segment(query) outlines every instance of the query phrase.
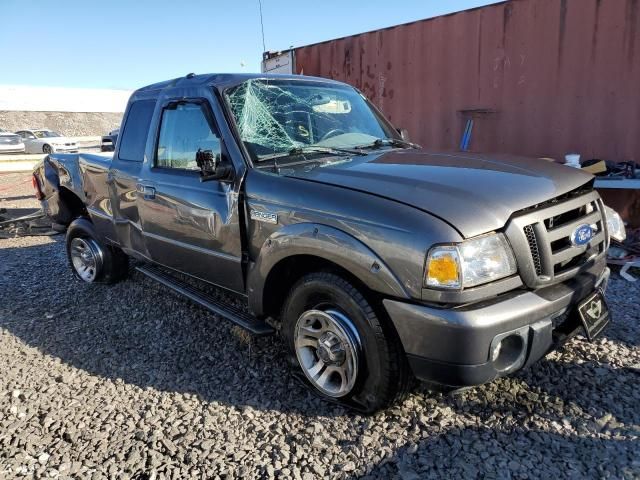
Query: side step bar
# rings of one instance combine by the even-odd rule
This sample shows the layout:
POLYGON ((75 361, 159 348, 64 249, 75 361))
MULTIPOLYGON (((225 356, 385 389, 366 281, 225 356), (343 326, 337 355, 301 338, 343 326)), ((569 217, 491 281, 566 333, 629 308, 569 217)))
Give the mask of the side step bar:
POLYGON ((269 325, 246 312, 229 303, 223 302, 202 291, 190 284, 175 277, 161 268, 156 266, 147 264, 143 266, 135 266, 136 270, 170 288, 179 294, 184 296, 212 312, 221 316, 232 322, 238 326, 245 329, 256 336, 265 336, 273 334, 276 331, 269 325))

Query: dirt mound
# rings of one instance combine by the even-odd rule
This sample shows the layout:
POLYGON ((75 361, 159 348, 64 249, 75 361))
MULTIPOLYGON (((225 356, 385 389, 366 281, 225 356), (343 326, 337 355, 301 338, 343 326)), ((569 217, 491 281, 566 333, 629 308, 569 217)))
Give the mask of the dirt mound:
POLYGON ((122 118, 122 113, 71 112, 44 112, 22 111, 0 111, 0 129, 11 131, 36 128, 46 128, 54 130, 68 136, 98 136, 103 135, 119 126, 122 118))

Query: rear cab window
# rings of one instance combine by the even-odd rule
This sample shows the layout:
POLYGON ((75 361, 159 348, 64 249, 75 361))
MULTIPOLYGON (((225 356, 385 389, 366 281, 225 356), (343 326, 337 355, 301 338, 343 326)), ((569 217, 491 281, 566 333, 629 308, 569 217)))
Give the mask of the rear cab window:
POLYGON ((144 157, 144 153, 148 134, 153 114, 155 108, 156 100, 140 100, 134 102, 130 105, 129 112, 122 130, 118 157, 120 160, 142 162, 144 157))

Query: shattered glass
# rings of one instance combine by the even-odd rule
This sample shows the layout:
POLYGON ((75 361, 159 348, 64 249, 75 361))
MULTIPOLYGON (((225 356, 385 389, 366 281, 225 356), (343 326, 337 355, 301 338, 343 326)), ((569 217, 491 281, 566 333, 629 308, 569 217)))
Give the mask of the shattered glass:
POLYGON ((375 139, 390 135, 388 126, 384 125, 357 91, 349 87, 337 84, 288 80, 265 80, 259 79, 246 81, 228 91, 226 97, 235 120, 241 138, 254 160, 311 146, 338 148, 352 147, 368 143, 375 139))

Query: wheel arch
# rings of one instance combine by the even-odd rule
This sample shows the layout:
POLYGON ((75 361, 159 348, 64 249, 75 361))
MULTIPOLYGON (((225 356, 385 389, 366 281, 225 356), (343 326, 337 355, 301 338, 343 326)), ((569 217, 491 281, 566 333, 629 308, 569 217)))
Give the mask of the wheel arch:
POLYGON ((73 220, 68 227, 65 239, 65 245, 69 263, 76 276, 78 276, 72 262, 70 249, 73 238, 77 237, 88 238, 95 242, 100 252, 99 271, 94 281, 101 283, 114 283, 126 277, 128 273, 128 258, 121 250, 106 243, 103 240, 97 231, 95 225, 89 217, 81 216, 73 220))
POLYGON ((411 298, 400 281, 380 257, 361 241, 341 230, 324 225, 309 223, 302 223, 287 226, 270 236, 264 243, 255 262, 249 270, 247 281, 247 288, 250 309, 259 316, 272 315, 277 312, 291 286, 304 274, 324 270, 337 272, 355 284, 370 291, 396 298, 411 298))
POLYGON ((71 159, 62 161, 49 155, 37 169, 36 174, 41 184, 46 199, 46 209, 49 216, 57 223, 67 226, 76 218, 82 216, 88 216, 85 203, 84 193, 80 187, 81 183, 79 168, 77 161, 77 155, 71 159))
POLYGON ((80 217, 89 217, 84 203, 75 192, 61 185, 58 190, 48 200, 48 215, 57 223, 67 226, 80 217))

